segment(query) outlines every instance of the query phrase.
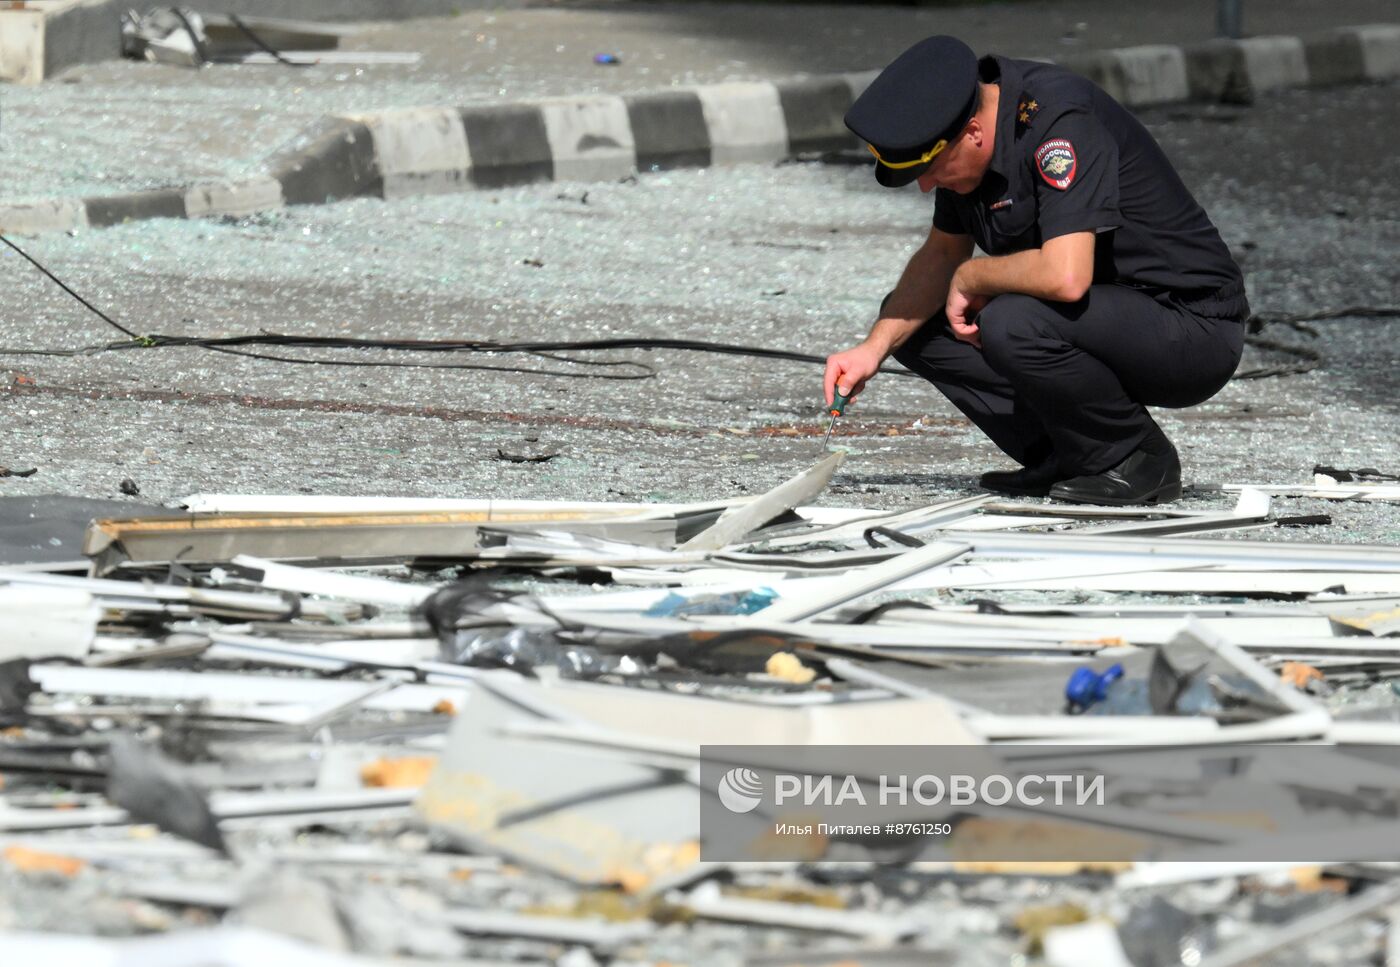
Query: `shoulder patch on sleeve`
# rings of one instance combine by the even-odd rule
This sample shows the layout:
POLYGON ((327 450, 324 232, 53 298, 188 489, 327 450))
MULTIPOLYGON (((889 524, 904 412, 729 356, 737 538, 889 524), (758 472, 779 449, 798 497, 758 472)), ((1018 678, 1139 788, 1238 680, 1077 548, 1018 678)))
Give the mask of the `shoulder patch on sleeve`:
POLYGON ((1077 173, 1077 159, 1072 143, 1066 139, 1056 138, 1044 142, 1036 149, 1035 156, 1037 169, 1044 180, 1053 187, 1062 190, 1069 187, 1077 173))

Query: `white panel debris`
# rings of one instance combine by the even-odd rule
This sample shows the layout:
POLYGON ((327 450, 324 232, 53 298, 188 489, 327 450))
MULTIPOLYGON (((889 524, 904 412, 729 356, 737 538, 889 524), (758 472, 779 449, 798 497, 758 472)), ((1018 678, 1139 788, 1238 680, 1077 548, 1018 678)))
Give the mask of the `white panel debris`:
POLYGON ((1133 967, 1123 948, 1117 932, 1111 923, 1102 920, 1052 928, 1046 931, 1043 943, 1045 962, 1052 967, 1082 967, 1091 963, 1097 967, 1133 967))
POLYGON ((725 512, 713 526, 680 545, 680 550, 714 550, 736 542, 768 521, 823 492, 844 458, 844 453, 838 451, 827 455, 813 467, 744 505, 725 512))
POLYGON ((83 657, 91 650, 95 638, 97 624, 102 614, 102 606, 86 591, 77 588, 0 586, 0 661, 18 658, 83 657))
POLYGON ((670 896, 671 901, 700 917, 855 936, 878 945, 888 945, 921 933, 927 926, 911 917, 895 917, 874 913, 826 910, 808 905, 723 896, 717 883, 708 882, 687 893, 675 893, 670 896))
MULTIPOLYGON (((0 924, 42 907, 88 910, 115 932, 172 931, 137 941, 0 932, 0 961, 115 965, 411 962, 626 963, 695 950, 754 960, 939 960, 975 934, 994 959, 1083 964, 1174 962, 1186 948, 1204 964, 1243 964, 1393 906, 1400 859, 1388 853, 1400 804, 1400 650, 1400 548, 1245 538, 1240 532, 1322 520, 1280 508, 1288 488, 1264 486, 1160 508, 1100 508, 970 497, 904 510, 817 506, 843 459, 836 452, 760 497, 685 504, 196 494, 176 514, 102 519, 88 532, 95 579, 21 563, 0 571, 0 876, 0 924), (999 802, 984 787, 971 801, 902 802, 893 817, 927 825, 904 834, 858 823, 803 827, 825 789, 885 789, 881 763, 907 754, 928 772, 981 758, 1011 779, 1087 779, 1091 815, 1069 800, 999 802), (1281 918, 1268 897, 1307 890, 1327 901, 1281 918), (1047 878, 1075 876, 1072 901, 1046 906, 1047 878), (1235 933, 1217 936, 1200 910, 1227 913, 1235 933), (754 805, 781 778, 794 802, 754 805), (730 831, 739 856, 715 852, 730 831), (1271 892, 1234 889, 1248 877, 1271 892)), ((1333 478, 1303 493, 1383 500, 1388 480, 1333 478)), ((612 103, 598 124, 623 122, 612 103)))
POLYGON ((284 565, 247 555, 234 556, 233 563, 262 572, 259 584, 269 589, 338 598, 372 604, 405 609, 416 607, 437 589, 431 585, 412 585, 377 578, 339 574, 307 568, 284 565))
POLYGON ((156 937, 113 940, 84 936, 14 932, 0 932, 0 961, 16 964, 81 964, 85 967, 205 967, 266 967, 271 964, 297 964, 303 967, 368 967, 368 962, 359 957, 325 951, 311 945, 263 931, 246 928, 220 928, 215 930, 187 931, 156 937))

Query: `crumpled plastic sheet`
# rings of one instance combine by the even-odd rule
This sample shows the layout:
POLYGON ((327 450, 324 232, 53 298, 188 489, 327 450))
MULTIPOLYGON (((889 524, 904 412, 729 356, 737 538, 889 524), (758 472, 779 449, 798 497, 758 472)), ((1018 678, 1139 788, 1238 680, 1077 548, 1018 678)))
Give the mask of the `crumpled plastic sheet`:
POLYGON ((761 587, 749 591, 686 596, 673 592, 657 602, 643 613, 650 617, 677 617, 699 615, 748 615, 756 613, 769 606, 778 596, 771 588, 761 587))
POLYGON ((507 668, 530 675, 539 667, 554 667, 564 677, 586 679, 609 675, 633 675, 643 671, 643 664, 628 656, 608 654, 590 647, 567 642, 553 632, 536 629, 492 627, 486 628, 459 629, 440 638, 440 653, 444 661, 476 667, 507 668))

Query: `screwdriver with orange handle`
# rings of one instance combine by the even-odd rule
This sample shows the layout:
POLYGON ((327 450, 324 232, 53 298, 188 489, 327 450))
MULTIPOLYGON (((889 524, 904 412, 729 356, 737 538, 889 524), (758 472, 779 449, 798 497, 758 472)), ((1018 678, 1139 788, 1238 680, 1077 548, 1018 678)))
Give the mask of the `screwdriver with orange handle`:
POLYGON ((833 386, 833 401, 829 408, 830 420, 822 448, 825 452, 829 447, 829 440, 837 418, 843 414, 845 406, 849 400, 848 396, 842 395, 839 386, 833 386))

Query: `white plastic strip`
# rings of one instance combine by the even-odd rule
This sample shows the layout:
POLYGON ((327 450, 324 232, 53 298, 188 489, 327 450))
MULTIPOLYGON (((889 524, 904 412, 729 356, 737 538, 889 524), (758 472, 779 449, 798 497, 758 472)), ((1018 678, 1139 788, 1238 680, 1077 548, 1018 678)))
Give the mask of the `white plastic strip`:
MULTIPOLYGON (((339 701, 350 701, 363 692, 365 683, 273 675, 111 668, 93 668, 56 664, 39 664, 30 667, 30 677, 45 693, 175 701, 205 701, 229 704, 322 706, 339 701)), ((391 691, 367 700, 363 707, 386 711, 431 712, 441 701, 461 701, 461 688, 403 683, 391 691)))
POLYGON ((263 571, 262 585, 271 589, 324 596, 361 603, 408 609, 416 607, 438 590, 440 585, 415 585, 378 578, 340 574, 335 572, 282 564, 248 555, 236 555, 233 564, 263 571))

